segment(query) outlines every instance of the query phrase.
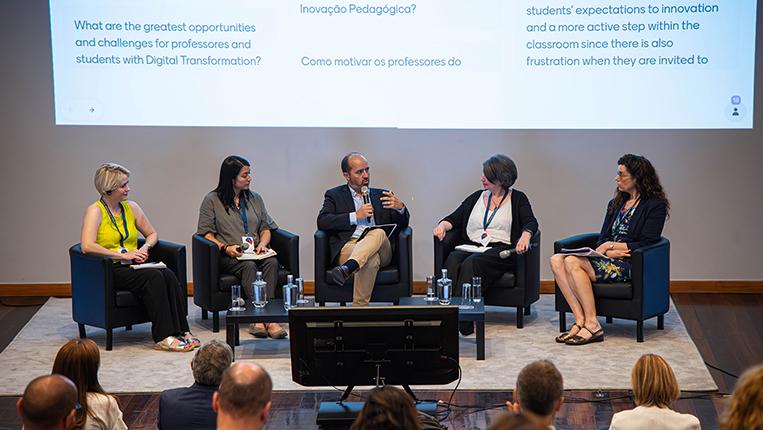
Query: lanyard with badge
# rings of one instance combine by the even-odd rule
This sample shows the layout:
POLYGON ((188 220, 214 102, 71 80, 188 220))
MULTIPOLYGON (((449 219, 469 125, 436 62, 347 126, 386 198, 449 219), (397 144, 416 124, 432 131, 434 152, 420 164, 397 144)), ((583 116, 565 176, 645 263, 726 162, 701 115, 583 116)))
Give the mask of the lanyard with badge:
MULTIPOLYGON (((637 201, 627 210, 625 210, 625 204, 623 204, 618 212, 618 214, 613 223, 612 229, 613 239, 618 240, 622 235, 627 234, 627 230, 621 232, 621 225, 626 219, 631 217, 635 210, 636 204, 639 202, 637 201)), ((627 226, 622 226, 624 227, 627 229, 627 226)))
POLYGON ((119 228, 115 218, 103 198, 99 200, 106 210, 112 223, 114 227, 117 231, 120 237, 120 246, 119 253, 127 253, 127 249, 125 247, 125 242, 129 237, 129 230, 127 224, 125 210, 123 206, 122 211, 122 216, 123 226, 125 231, 125 235, 123 235, 119 228))
POLYGON ((492 199, 492 191, 488 197, 488 202, 485 208, 485 211, 483 219, 483 233, 481 237, 480 243, 485 246, 490 243, 492 239, 487 232, 488 228, 495 216, 498 210, 510 192, 508 190, 503 196, 498 204, 494 208, 489 218, 488 217, 489 210, 492 199))
POLYGON ((254 242, 253 238, 249 233, 249 227, 248 220, 246 214, 246 199, 242 196, 240 196, 239 201, 239 213, 242 220, 243 225, 244 229, 244 236, 242 236, 242 247, 244 251, 253 252, 254 250, 254 242))

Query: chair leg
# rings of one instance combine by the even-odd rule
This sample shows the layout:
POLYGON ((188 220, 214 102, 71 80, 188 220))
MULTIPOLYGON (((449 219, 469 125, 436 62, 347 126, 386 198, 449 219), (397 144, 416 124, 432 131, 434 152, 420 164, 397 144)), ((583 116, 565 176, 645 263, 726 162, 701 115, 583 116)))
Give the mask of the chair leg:
POLYGON ((529 316, 531 315, 531 305, 527 305, 529 306, 524 307, 524 315, 529 316))
POLYGON ((107 351, 111 351, 113 347, 113 329, 109 327, 106 331, 106 349, 107 351))
POLYGON ((643 320, 636 321, 637 325, 637 342, 644 342, 643 328, 644 324, 643 325, 643 320))
POLYGON ((566 331, 567 326, 566 321, 566 312, 560 310, 559 315, 559 331, 562 332, 566 331))
POLYGON ((517 307, 516 316, 517 314, 516 320, 516 324, 517 328, 523 328, 523 321, 524 311, 523 307, 517 307))
POLYGON ((79 334, 80 338, 84 338, 88 337, 86 335, 85 325, 83 324, 78 324, 79 334))
POLYGON ((132 325, 126 325, 125 328, 126 331, 131 331, 132 329, 132 325))
POLYGON ((664 328, 664 314, 662 315, 658 315, 657 320, 657 327, 659 330, 663 330, 664 328))
POLYGON ((319 306, 321 307, 325 307, 326 305, 325 303, 327 302, 319 302, 319 306))
POLYGON ((613 317, 609 316, 606 317, 606 322, 607 324, 611 324, 613 321, 613 317))
POLYGON ((220 326, 219 314, 216 310, 212 312, 213 320, 213 332, 215 333, 219 332, 220 326))
POLYGON ((207 320, 208 318, 208 314, 207 310, 203 309, 201 311, 201 319, 203 320, 207 320))

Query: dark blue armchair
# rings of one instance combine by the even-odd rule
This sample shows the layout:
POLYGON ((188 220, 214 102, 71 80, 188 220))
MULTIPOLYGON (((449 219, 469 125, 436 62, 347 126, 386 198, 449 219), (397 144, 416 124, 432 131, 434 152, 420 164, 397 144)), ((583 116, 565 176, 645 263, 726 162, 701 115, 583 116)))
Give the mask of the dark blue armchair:
MULTIPOLYGON (((239 284, 240 280, 233 275, 220 273, 219 266, 219 249, 215 243, 199 235, 192 235, 194 286, 193 290, 194 303, 201 308, 202 319, 208 319, 208 312, 212 312, 213 320, 213 332, 219 332, 219 312, 229 309, 231 302, 230 291, 232 285, 239 284)), ((271 238, 270 247, 277 252, 277 257, 279 264, 278 279, 275 291, 276 299, 282 295, 280 286, 286 283, 287 275, 291 274, 296 278, 300 277, 299 262, 299 236, 281 228, 271 230, 271 238)))
MULTIPOLYGON (((597 315, 605 316, 609 324, 613 318, 635 320, 637 325, 637 342, 643 342, 643 322, 657 316, 657 329, 664 329, 664 314, 669 311, 670 243, 667 238, 662 237, 658 243, 632 250, 631 270, 632 280, 627 283, 594 283, 593 286, 597 315)), ((598 233, 587 233, 560 240, 554 243, 554 252, 558 253, 563 248, 596 247, 598 233)), ((566 312, 572 311, 558 287, 555 283, 555 293, 556 309, 559 313, 560 331, 567 331, 566 312)))
MULTIPOLYGON (((113 342, 113 328, 124 327, 129 331, 133 325, 151 321, 139 299, 128 291, 118 291, 114 288, 113 273, 113 263, 111 258, 82 253, 80 244, 75 244, 69 250, 71 269, 72 293, 72 310, 73 320, 78 323, 80 338, 86 338, 85 325, 106 329, 106 351, 112 350, 113 342)), ((174 272, 183 290, 184 302, 184 311, 187 316, 187 293, 186 254, 184 245, 160 240, 151 250, 149 260, 151 262, 162 261, 174 272)), ((139 239, 139 247, 143 245, 145 239, 139 239)))
MULTIPOLYGON (((412 265, 412 231, 411 227, 404 227, 393 239, 393 254, 390 264, 379 269, 376 280, 371 299, 372 302, 391 302, 398 305, 401 297, 410 297, 412 293, 413 276, 412 265)), ((354 275, 349 278, 343 286, 335 285, 330 279, 330 271, 334 266, 334 262, 330 261, 329 234, 322 230, 317 230, 314 234, 315 246, 314 250, 315 262, 315 303, 324 306, 326 302, 337 302, 343 305, 352 302, 354 275)))
MULTIPOLYGON (((524 254, 518 254, 511 258, 516 258, 516 267, 514 271, 505 272, 495 283, 492 287, 483 291, 485 305, 516 307, 516 328, 523 328, 525 315, 531 315, 531 304, 539 300, 540 294, 540 247, 541 233, 539 229, 531 239, 532 248, 524 254)), ((462 234, 460 228, 454 228, 448 231, 442 241, 434 236, 434 279, 439 278, 446 260, 453 249, 462 242, 462 234)), ((460 293, 460 285, 453 289, 456 294, 460 293)))

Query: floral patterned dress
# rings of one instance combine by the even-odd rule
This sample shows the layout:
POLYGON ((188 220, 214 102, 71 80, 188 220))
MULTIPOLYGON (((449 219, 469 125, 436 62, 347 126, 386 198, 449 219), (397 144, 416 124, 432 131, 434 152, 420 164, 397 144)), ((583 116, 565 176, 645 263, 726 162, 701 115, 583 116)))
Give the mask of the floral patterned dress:
MULTIPOLYGON (((623 260, 611 258, 589 257, 591 263, 596 275, 596 282, 609 283, 616 283, 629 282, 631 278, 631 268, 630 259, 623 259, 623 260)), ((613 223, 611 233, 613 242, 623 242, 627 241, 628 235, 628 230, 636 205, 634 204, 629 208, 621 207, 616 218, 613 223)))

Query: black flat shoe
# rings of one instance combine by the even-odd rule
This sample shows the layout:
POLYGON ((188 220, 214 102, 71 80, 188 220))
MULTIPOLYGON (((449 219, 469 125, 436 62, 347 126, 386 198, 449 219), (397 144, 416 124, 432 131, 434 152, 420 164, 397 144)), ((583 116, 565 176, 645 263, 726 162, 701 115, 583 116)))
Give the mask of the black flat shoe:
POLYGON ((588 327, 583 326, 580 330, 584 329, 589 332, 592 336, 586 339, 581 336, 577 335, 570 337, 563 342, 567 345, 571 345, 575 346, 579 345, 583 345, 596 342, 602 342, 604 339, 604 333, 602 328, 595 332, 591 331, 588 327))
MULTIPOLYGON (((567 339, 571 338, 570 333, 571 330, 568 331, 564 332, 559 335, 554 340, 558 343, 565 343, 567 339)), ((582 329, 583 328, 582 326, 577 324, 578 323, 574 323, 573 326, 578 328, 578 331, 582 329)))
POLYGON ((346 265, 340 265, 333 268, 330 273, 331 278, 336 285, 343 286, 352 273, 346 265))

